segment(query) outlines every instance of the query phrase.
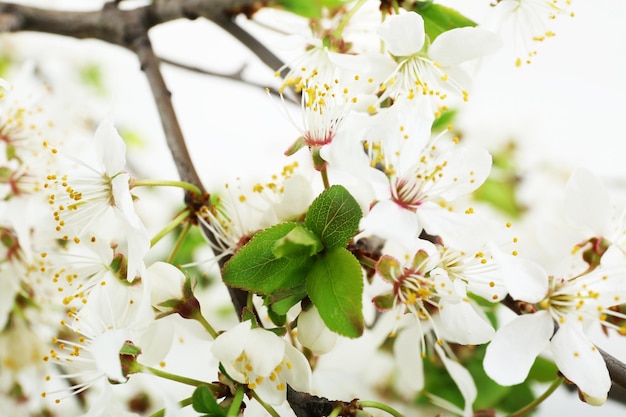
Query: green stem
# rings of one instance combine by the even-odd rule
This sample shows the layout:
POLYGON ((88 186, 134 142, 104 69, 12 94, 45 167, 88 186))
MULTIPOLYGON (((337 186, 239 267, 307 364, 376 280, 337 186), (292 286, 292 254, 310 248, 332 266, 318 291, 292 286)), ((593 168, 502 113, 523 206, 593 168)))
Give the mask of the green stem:
POLYGON ((196 186, 187 182, 167 180, 147 179, 143 179, 141 180, 136 180, 132 182, 131 187, 142 186, 163 186, 178 187, 191 192, 199 196, 203 194, 201 190, 196 186))
POLYGON ((255 391, 252 390, 247 393, 258 402, 268 413, 270 415, 273 417, 280 417, 280 416, 272 406, 266 403, 257 395, 255 391))
MULTIPOLYGON (((182 400, 178 402, 178 405, 182 408, 192 404, 192 397, 190 397, 182 400)), ((164 417, 166 412, 165 408, 162 409, 150 415, 149 417, 164 417)))
POLYGON ((227 416, 228 417, 237 417, 239 414, 241 404, 243 400, 244 392, 244 387, 241 385, 239 385, 236 392, 231 405, 228 411, 227 416))
POLYGON ((340 412, 341 412, 342 408, 343 407, 335 407, 332 411, 328 416, 329 417, 338 417, 340 412))
POLYGON ((364 407, 374 408, 382 410, 395 417, 404 417, 404 415, 398 411, 391 407, 385 404, 379 402, 373 401, 357 401, 357 405, 364 407))
POLYGON ((150 242, 152 247, 157 243, 165 236, 169 233, 186 219, 190 214, 189 210, 184 210, 159 232, 152 238, 150 242))
POLYGON ((170 373, 156 368, 139 364, 137 364, 141 366, 141 372, 151 374, 162 378, 197 387, 202 385, 206 386, 211 390, 216 391, 220 389, 219 385, 207 383, 207 382, 186 377, 170 373))
POLYGON ((336 38, 341 38, 343 30, 347 24, 353 16, 358 10, 366 1, 364 0, 359 0, 351 9, 348 13, 346 13, 337 27, 333 32, 333 36, 338 37, 336 38))
POLYGON ((321 173, 324 189, 326 189, 330 188, 330 185, 328 177, 327 169, 325 168, 320 171, 321 173))
POLYGON ((183 227, 183 228, 174 245, 166 262, 170 263, 174 263, 173 262, 183 244, 187 234, 192 226, 191 223, 186 223, 183 227))
POLYGON ((211 336, 213 339, 217 338, 218 334, 215 330, 202 315, 200 311, 198 311, 194 314, 193 314, 191 318, 199 322, 203 327, 211 336))
POLYGON ((521 417, 525 416, 535 409, 557 389, 565 379, 563 377, 559 377, 552 382, 552 383, 544 393, 529 404, 509 415, 508 417, 521 417))

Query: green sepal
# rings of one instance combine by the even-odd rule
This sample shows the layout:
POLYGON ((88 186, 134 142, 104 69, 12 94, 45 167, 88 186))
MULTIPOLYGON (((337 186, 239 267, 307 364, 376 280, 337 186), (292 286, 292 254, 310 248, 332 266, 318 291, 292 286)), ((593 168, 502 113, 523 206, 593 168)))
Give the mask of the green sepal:
POLYGON ((195 389, 192 395, 192 406, 194 410, 200 413, 206 413, 201 417, 224 417, 227 415, 224 409, 222 409, 213 395, 207 386, 201 385, 195 389))
POLYGON ((400 275, 402 269, 400 264, 398 260, 391 256, 387 255, 383 255, 376 264, 376 272, 384 279, 390 283, 396 282, 394 278, 400 275))
POLYGON ((302 148, 306 146, 305 139, 301 136, 296 139, 284 153, 286 156, 290 156, 294 154, 302 148))
POLYGON ((322 319, 328 328, 335 333, 352 338, 358 337, 363 333, 364 321, 362 310, 363 274, 358 260, 347 249, 338 247, 329 250, 317 258, 306 279, 306 287, 309 298, 317 308, 322 319))
POLYGON ((373 298, 372 301, 377 310, 382 311, 387 311, 392 309, 395 297, 395 296, 392 292, 388 292, 379 295, 373 298))
POLYGON ((295 287, 302 283, 312 263, 312 258, 308 256, 275 258, 273 251, 275 242, 283 238, 296 227, 297 223, 281 223, 258 233, 229 260, 224 267, 222 276, 225 283, 230 286, 261 294, 267 295, 279 290, 295 287))
POLYGON ((17 157, 17 148, 12 144, 10 143, 6 145, 5 152, 6 158, 7 160, 11 160, 17 157))
POLYGON ((119 353, 123 355, 126 355, 137 356, 142 353, 141 348, 133 344, 129 343, 124 343, 119 353))
POLYGON ((314 255, 323 249, 323 244, 317 235, 306 228, 299 223, 295 228, 282 238, 276 241, 272 249, 273 254, 277 258, 289 258, 314 255))
POLYGON ((431 2, 418 2, 415 8, 416 12, 421 15, 424 20, 424 28, 426 33, 429 37, 431 42, 442 33, 456 28, 467 27, 475 27, 477 23, 461 14, 461 13, 451 8, 439 4, 435 4, 431 2))
POLYGON ((314 200, 308 210, 305 221, 305 226, 314 233, 319 236, 326 248, 330 249, 335 248, 345 248, 348 243, 356 233, 360 219, 362 218, 362 212, 358 203, 345 187, 338 185, 334 185, 327 189, 314 200))

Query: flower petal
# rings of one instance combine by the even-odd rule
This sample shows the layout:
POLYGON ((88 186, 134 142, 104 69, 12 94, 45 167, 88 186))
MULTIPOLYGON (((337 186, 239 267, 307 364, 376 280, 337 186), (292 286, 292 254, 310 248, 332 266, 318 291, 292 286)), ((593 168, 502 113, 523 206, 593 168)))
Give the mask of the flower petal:
POLYGON ((440 322, 438 328, 441 337, 451 342, 463 344, 480 344, 488 342, 494 335, 495 331, 489 322, 479 315, 468 299, 464 298, 461 302, 455 303, 451 303, 444 300, 440 301, 440 307, 439 314, 440 322))
POLYGON ((280 363, 283 360, 286 342, 271 331, 260 328, 255 328, 251 330, 246 343, 245 351, 256 374, 265 377, 269 376, 280 363))
POLYGON ((311 389, 311 381, 312 377, 309 363, 305 356, 298 350, 287 343, 285 343, 285 350, 284 357, 286 365, 286 369, 283 370, 283 377, 295 390, 303 392, 309 392, 311 389))
POLYGON ((493 244, 489 243, 489 248, 501 272, 503 282, 509 293, 514 299, 534 303, 541 301, 548 292, 548 275, 540 265, 528 260, 516 256, 505 254, 493 244))
POLYGON ((126 147, 123 140, 114 126, 113 122, 111 117, 108 117, 101 122, 96 130, 94 137, 96 149, 99 155, 101 155, 104 169, 107 175, 112 176, 118 173, 123 169, 126 162, 125 156, 126 154, 126 147))
POLYGON ((585 169, 579 168, 572 173, 566 185, 565 198, 565 217, 567 222, 571 225, 577 228, 589 228, 592 233, 596 236, 607 236, 610 231, 610 222, 612 210, 610 196, 603 183, 598 177, 585 169))
POLYGON ((378 28, 377 32, 386 44, 390 53, 396 56, 406 56, 414 54, 420 51, 425 41, 424 22, 422 17, 418 14, 414 12, 409 12, 404 14, 389 16, 382 25, 378 28))
POLYGON ((446 369, 460 390, 465 402, 464 412, 464 416, 469 417, 473 415, 472 406, 477 396, 477 389, 472 377, 468 370, 459 363, 448 358, 442 348, 437 344, 434 346, 436 351, 443 363, 446 369))
POLYGON ((246 340, 251 329, 251 322, 248 320, 240 323, 229 330, 219 335, 212 344, 211 351, 218 360, 222 362, 234 362, 241 354, 243 352, 246 340))
POLYGON ((553 321, 548 311, 542 311, 537 313, 519 316, 498 330, 491 342, 487 347, 483 365, 488 376, 501 385, 507 386, 520 383, 525 380, 536 357, 548 346, 548 342, 554 331, 553 321))
POLYGON ((96 362, 97 369, 105 374, 110 379, 119 382, 125 382, 126 378, 123 376, 119 353, 128 336, 127 332, 122 330, 109 330, 93 339, 92 343, 89 348, 96 362))
POLYGON ((439 35, 430 46, 428 51, 429 57, 444 67, 448 66, 457 65, 463 62, 482 57, 493 53, 500 49, 502 44, 499 36, 491 32, 481 28, 473 27, 464 27, 450 30, 439 35))
POLYGON ((552 339, 551 347, 556 365, 566 378, 575 383, 591 405, 602 405, 606 400, 608 392, 611 386, 611 380, 605 362, 597 348, 591 343, 583 332, 582 326, 574 320, 566 320, 560 327, 552 339))
POLYGON ((401 331, 396 338, 393 346, 394 356, 402 366, 398 366, 398 378, 397 385, 405 395, 413 395, 424 387, 424 378, 422 357, 420 351, 421 339, 422 335, 418 326, 410 326, 401 331))

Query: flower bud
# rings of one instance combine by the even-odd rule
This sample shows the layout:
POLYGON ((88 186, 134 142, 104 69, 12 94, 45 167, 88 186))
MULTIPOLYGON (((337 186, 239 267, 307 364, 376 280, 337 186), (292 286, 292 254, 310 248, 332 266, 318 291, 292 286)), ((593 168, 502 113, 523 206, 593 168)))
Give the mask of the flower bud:
POLYGON ((316 354, 323 354, 329 352, 334 346, 336 342, 337 336, 334 332, 330 331, 323 321, 316 307, 313 306, 307 310, 300 313, 298 320, 298 330, 297 337, 300 343, 305 347, 309 349, 316 354))

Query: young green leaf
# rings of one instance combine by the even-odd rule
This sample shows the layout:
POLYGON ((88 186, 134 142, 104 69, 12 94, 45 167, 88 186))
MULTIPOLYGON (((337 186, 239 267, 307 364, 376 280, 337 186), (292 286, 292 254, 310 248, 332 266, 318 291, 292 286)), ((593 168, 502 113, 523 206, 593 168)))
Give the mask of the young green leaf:
POLYGON ((318 310, 324 322, 329 329, 341 335, 353 338, 360 336, 364 328, 364 321, 362 311, 363 278, 360 264, 354 256, 344 248, 333 248, 319 256, 310 270, 306 280, 306 287, 309 297, 318 310))
POLYGON ((281 258, 286 257, 288 258, 304 256, 311 256, 317 253, 323 249, 323 244, 316 234, 307 229, 303 226, 299 224, 282 238, 276 241, 273 247, 272 251, 276 258, 281 258))
POLYGON ((192 395, 192 405, 194 410, 201 413, 206 413, 205 416, 209 417, 225 417, 226 413, 219 405, 213 395, 210 391, 207 386, 198 386, 192 395))
POLYGON ((451 8, 430 2, 418 2, 415 11, 421 15, 424 20, 424 28, 426 33, 429 37, 431 42, 442 33, 452 29, 471 26, 476 26, 477 24, 457 11, 451 8))
POLYGON ((306 297, 307 295, 304 281, 301 285, 287 289, 273 292, 269 297, 270 309, 277 314, 282 315, 286 315, 289 309, 306 297))
POLYGON ((329 8, 337 7, 348 1, 346 0, 279 0, 278 4, 282 6, 287 10, 298 15, 309 18, 317 18, 322 17, 322 10, 324 7, 329 8))
POLYGON ((320 237, 326 248, 345 248, 346 246, 357 230, 359 222, 362 216, 362 212, 358 203, 352 196, 347 189, 339 185, 334 185, 327 189, 315 199, 309 208, 305 221, 305 226, 310 230, 320 237))
POLYGON ((311 257, 307 255, 278 258, 274 255, 273 250, 275 243, 284 237, 296 227, 297 223, 281 223, 258 233, 227 262, 223 271, 223 281, 229 286, 263 294, 269 294, 277 290, 295 287, 303 283, 305 276, 313 261, 311 257))

